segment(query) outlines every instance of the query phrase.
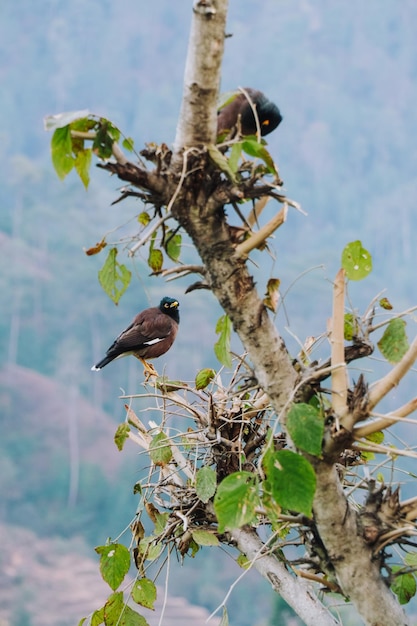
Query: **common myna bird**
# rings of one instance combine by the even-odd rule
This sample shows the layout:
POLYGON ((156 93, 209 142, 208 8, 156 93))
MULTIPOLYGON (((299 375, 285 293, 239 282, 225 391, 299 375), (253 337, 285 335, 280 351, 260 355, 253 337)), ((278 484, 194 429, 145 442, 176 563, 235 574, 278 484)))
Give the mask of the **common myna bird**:
POLYGON ((91 368, 94 372, 100 370, 113 360, 123 356, 134 355, 144 364, 145 374, 156 375, 155 368, 145 360, 156 358, 167 352, 172 345, 177 334, 179 323, 179 302, 169 297, 164 297, 158 307, 149 308, 139 313, 128 327, 119 335, 108 349, 104 358, 91 368))
POLYGON ((257 130, 256 121, 252 107, 256 108, 256 113, 258 117, 261 134, 263 137, 273 131, 281 122, 283 118, 277 106, 272 102, 260 91, 250 88, 244 88, 245 93, 239 92, 232 101, 227 104, 218 112, 217 125, 217 135, 229 133, 233 136, 237 131, 239 127, 239 118, 240 120, 240 131, 242 135, 249 135, 256 134, 257 130), (250 103, 247 96, 249 96, 251 102, 250 103))

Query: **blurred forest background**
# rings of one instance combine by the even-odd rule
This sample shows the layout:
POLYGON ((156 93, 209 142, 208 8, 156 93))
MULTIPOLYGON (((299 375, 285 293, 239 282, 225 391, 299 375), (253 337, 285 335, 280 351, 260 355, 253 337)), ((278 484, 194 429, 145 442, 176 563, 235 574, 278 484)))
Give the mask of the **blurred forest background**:
MULTIPOLYGON (((135 217, 142 208, 133 198, 111 207, 121 183, 94 169, 88 193, 74 173, 60 183, 50 163, 50 135, 43 130, 44 115, 87 108, 112 120, 140 148, 147 142, 172 144, 179 110, 192 0, 150 2, 95 0, 3 0, 0 7, 0 253, 1 257, 0 292, 0 487, 0 535, 4 549, 0 558, 0 626, 69 626, 99 605, 104 595, 92 548, 119 534, 132 518, 138 502, 131 489, 144 464, 132 445, 119 454, 112 440, 116 425, 125 418, 120 392, 133 393, 142 390, 142 366, 132 358, 117 362, 98 374, 89 369, 136 313, 167 295, 180 299, 182 325, 174 348, 156 364, 172 378, 192 381, 200 367, 218 367, 213 351, 219 307, 210 293, 200 290, 184 296, 189 279, 168 284, 150 277, 145 259, 125 260, 133 274, 132 285, 117 308, 103 292, 96 277, 106 253, 88 259, 83 250, 117 227, 113 240, 135 233, 135 217)), ((269 149, 278 164, 287 195, 300 203, 309 216, 292 211, 271 245, 272 257, 253 269, 261 291, 270 276, 279 276, 285 298, 277 322, 291 351, 298 352, 296 339, 323 333, 331 310, 331 280, 339 266, 341 251, 347 242, 360 239, 373 256, 374 270, 366 282, 350 286, 353 305, 363 308, 382 289, 398 311, 416 304, 417 104, 417 4, 412 0, 342 0, 336 3, 325 0, 231 0, 222 87, 224 91, 247 85, 263 90, 281 109, 285 121, 268 139, 269 149)), ((207 550, 170 577, 169 593, 212 611, 222 600, 227 587, 240 572, 229 557, 207 550)), ((249 574, 233 593, 229 603, 231 625, 260 626, 299 623, 278 606, 266 583, 249 574)))

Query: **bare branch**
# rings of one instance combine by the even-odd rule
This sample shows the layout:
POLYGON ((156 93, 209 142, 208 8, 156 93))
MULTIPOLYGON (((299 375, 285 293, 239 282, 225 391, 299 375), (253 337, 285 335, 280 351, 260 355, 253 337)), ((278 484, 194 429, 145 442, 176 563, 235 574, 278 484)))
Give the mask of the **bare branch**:
POLYGON ((354 435, 356 439, 366 437, 375 432, 380 431, 388 427, 417 410, 417 397, 416 397, 398 409, 375 421, 369 423, 354 430, 354 435))
POLYGON ((331 378, 332 400, 332 409, 337 417, 341 418, 347 413, 347 384, 346 365, 344 359, 344 312, 345 290, 345 273, 343 269, 340 269, 336 276, 333 291, 333 311, 330 334, 332 374, 331 378))
POLYGON ((236 247, 236 253, 237 258, 242 257, 246 257, 250 251, 258 247, 278 228, 285 222, 287 215, 288 207, 285 203, 281 210, 264 226, 258 231, 252 234, 251 236, 236 247))

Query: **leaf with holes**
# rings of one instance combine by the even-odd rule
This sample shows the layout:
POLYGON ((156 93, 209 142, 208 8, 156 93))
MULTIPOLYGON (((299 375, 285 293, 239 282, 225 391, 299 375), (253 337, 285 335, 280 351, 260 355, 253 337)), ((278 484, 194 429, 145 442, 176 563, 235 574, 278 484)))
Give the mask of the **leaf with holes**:
POLYGON ((129 551, 124 545, 117 543, 114 543, 96 547, 95 550, 100 556, 100 572, 105 582, 114 590, 118 588, 129 570, 130 564, 130 555, 129 551))
POLYGON ((362 245, 361 241, 358 240, 347 244, 342 253, 341 266, 345 271, 347 279, 354 280, 360 280, 366 277, 372 270, 372 258, 370 254, 362 245))
POLYGON ((157 590, 155 585, 152 580, 145 578, 141 578, 143 579, 136 580, 132 588, 132 598, 136 603, 149 609, 154 610, 154 604, 156 600, 157 596, 157 590))

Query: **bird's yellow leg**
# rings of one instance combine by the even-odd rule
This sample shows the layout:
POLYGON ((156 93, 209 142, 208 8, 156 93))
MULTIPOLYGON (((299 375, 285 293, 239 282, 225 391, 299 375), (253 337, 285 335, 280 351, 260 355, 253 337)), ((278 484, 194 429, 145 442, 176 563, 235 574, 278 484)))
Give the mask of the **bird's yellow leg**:
POLYGON ((139 358, 139 359, 142 363, 144 367, 144 371, 145 381, 146 381, 153 376, 157 378, 158 374, 153 365, 144 359, 140 357, 139 358))

